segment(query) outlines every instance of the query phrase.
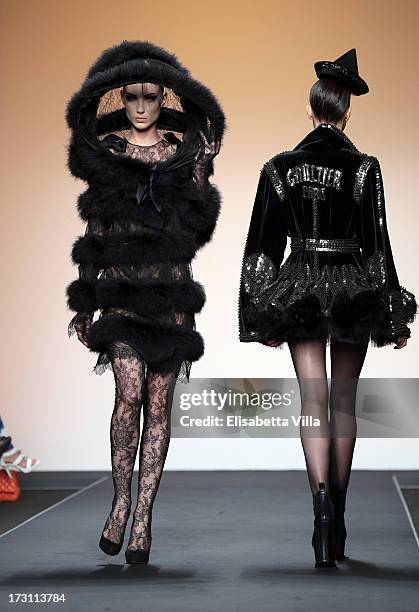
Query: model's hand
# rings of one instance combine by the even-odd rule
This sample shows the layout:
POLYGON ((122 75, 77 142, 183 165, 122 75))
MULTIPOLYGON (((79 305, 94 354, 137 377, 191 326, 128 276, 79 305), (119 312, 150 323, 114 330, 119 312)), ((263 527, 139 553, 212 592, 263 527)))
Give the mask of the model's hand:
POLYGON ((394 349, 398 349, 402 348, 407 345, 407 342, 408 338, 403 336, 399 336, 395 341, 396 345, 395 344, 394 349))
POLYGON ((93 315, 90 313, 78 313, 75 320, 75 327, 76 331, 79 341, 83 343, 86 347, 90 347, 87 341, 88 333, 90 329, 92 323, 93 315))
POLYGON ((266 341, 266 344, 270 345, 268 346, 272 346, 274 347, 279 345, 280 343, 281 345, 281 341, 275 340, 269 340, 271 341, 266 341))

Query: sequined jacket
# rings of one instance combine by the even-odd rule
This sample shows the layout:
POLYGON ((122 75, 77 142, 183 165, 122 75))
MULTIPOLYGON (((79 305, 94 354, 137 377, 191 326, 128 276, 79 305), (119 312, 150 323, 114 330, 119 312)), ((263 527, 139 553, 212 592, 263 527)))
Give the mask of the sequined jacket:
MULTIPOLYGON (((295 305, 310 293, 319 298, 319 289, 323 282, 323 314, 331 316, 338 311, 335 298, 338 292, 341 299, 350 284, 352 295, 363 295, 362 312, 366 310, 366 289, 373 291, 380 299, 381 321, 370 325, 370 339, 376 347, 390 344, 399 336, 411 337, 407 323, 414 321, 417 307, 414 295, 399 284, 387 227, 383 183, 380 165, 377 158, 360 152, 342 130, 331 124, 322 123, 314 129, 292 150, 280 153, 265 163, 261 171, 243 256, 240 281, 239 316, 239 337, 242 342, 257 341, 266 344, 267 330, 286 307, 294 306, 293 321, 288 316, 286 340, 310 335, 298 322, 300 314, 295 305), (282 264, 288 236, 291 243, 291 254, 282 264)), ((358 329, 357 316, 361 317, 360 302, 346 302, 352 309, 352 330, 358 329)), ((357 332, 353 330, 352 339, 356 341, 357 332)))

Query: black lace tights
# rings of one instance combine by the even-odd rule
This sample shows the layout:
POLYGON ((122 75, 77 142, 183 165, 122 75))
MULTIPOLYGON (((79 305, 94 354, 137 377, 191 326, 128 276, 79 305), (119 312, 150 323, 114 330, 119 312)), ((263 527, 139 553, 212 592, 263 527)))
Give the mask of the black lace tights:
POLYGON ((174 390, 179 370, 164 374, 146 370, 146 365, 135 350, 122 342, 113 342, 109 350, 115 381, 115 401, 110 430, 112 472, 114 487, 114 496, 111 511, 104 526, 103 535, 111 541, 118 542, 122 539, 131 508, 131 483, 140 437, 140 420, 141 408, 143 404, 143 425, 140 447, 137 503, 133 515, 133 521, 128 547, 132 549, 149 548, 151 541, 151 518, 153 505, 160 481, 170 441, 170 414, 174 390))
POLYGON ((357 384, 367 351, 368 345, 342 342, 331 338, 330 343, 331 381, 329 398, 326 367, 326 340, 313 340, 290 343, 289 347, 300 389, 302 416, 320 418, 321 427, 301 427, 300 431, 310 487, 313 493, 317 492, 319 482, 323 482, 333 491, 341 493, 345 497, 349 482, 357 429, 355 412, 357 384), (330 408, 330 421, 328 417, 328 403, 330 408))

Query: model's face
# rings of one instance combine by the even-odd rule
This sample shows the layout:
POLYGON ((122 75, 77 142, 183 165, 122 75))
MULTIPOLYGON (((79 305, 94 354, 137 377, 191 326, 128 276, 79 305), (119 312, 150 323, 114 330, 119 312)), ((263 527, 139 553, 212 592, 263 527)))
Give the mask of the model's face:
POLYGON ((163 102, 163 92, 159 85, 152 83, 136 83, 128 85, 121 89, 121 98, 125 107, 127 116, 133 126, 139 130, 146 130, 156 122, 159 116, 162 102, 163 102))

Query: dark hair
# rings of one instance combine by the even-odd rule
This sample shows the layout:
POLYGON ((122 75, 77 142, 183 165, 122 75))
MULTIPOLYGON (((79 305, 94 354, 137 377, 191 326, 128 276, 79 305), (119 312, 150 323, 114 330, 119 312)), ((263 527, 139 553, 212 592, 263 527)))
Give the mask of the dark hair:
POLYGON ((309 99, 310 104, 315 115, 320 121, 331 122, 335 122, 341 119, 348 108, 350 104, 350 99, 351 93, 349 89, 333 77, 323 77, 314 83, 310 90, 309 99))
MULTIPOLYGON (((163 84, 161 83, 153 83, 156 84, 158 86, 162 94, 163 93, 164 93, 165 88, 163 84)), ((124 92, 126 91, 125 87, 126 87, 125 83, 122 87, 122 88, 124 92)))

